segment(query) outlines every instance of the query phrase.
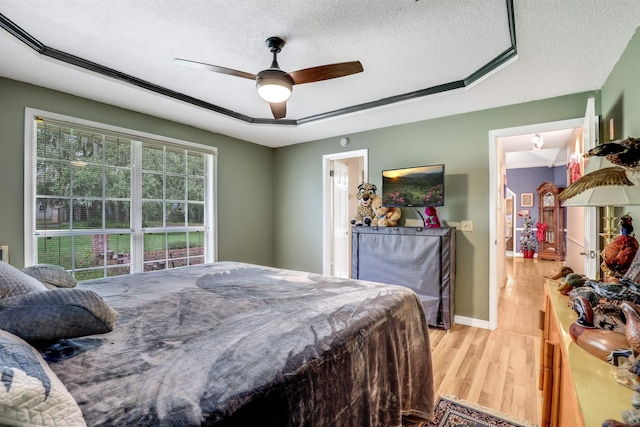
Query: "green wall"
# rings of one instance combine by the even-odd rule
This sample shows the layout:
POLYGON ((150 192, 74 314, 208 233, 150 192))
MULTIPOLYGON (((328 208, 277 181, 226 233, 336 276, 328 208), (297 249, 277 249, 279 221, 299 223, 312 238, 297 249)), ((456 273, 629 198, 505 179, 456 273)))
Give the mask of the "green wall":
POLYGON ((24 108, 29 107, 98 122, 217 147, 218 151, 218 259, 243 261, 273 266, 273 162, 274 150, 266 147, 169 121, 12 80, 0 78, 0 145, 2 154, 0 160, 0 244, 10 246, 10 262, 19 268, 24 265, 23 243, 24 133, 24 108))
POLYGON ((601 90, 603 126, 605 141, 609 141, 609 119, 613 117, 615 125, 615 132, 614 139, 622 139, 630 136, 635 137, 640 137, 640 27, 639 27, 619 60, 601 90))
MULTIPOLYGON (((382 169, 428 164, 444 163, 446 167, 446 205, 438 209, 439 218, 446 225, 457 227, 457 263, 456 314, 486 321, 489 317, 489 142, 488 134, 490 130, 583 117, 588 97, 600 98, 598 92, 590 92, 397 126, 348 135, 351 144, 346 148, 341 148, 338 137, 280 148, 275 151, 275 264, 281 267, 318 272, 322 272, 322 155, 360 149, 369 149, 369 181, 380 186, 382 169), (459 229, 462 219, 473 219, 474 231, 462 233, 459 229)), ((417 217, 414 211, 403 209, 403 215, 417 217)))
MULTIPOLYGON (((614 140, 630 137, 640 138, 640 27, 639 27, 619 60, 601 90, 602 108, 602 125, 603 141, 610 141, 609 134, 609 127, 610 119, 614 119, 614 140)), ((619 216, 629 212, 635 220, 636 230, 640 221, 640 206, 626 206, 616 208, 615 215, 619 216)))

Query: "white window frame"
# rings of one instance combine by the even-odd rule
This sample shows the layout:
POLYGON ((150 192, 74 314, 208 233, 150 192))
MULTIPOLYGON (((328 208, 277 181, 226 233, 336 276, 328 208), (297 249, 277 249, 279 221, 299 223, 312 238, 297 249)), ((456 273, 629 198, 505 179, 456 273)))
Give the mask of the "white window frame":
MULTIPOLYGON (((210 208, 205 208, 205 229, 210 232, 205 233, 205 262, 209 263, 218 261, 217 210, 217 148, 188 141, 133 130, 120 127, 59 114, 47 111, 25 107, 24 138, 25 155, 24 160, 24 214, 25 218, 24 233, 24 262, 26 267, 35 264, 37 254, 36 215, 36 183, 34 178, 36 167, 36 156, 34 140, 34 122, 37 117, 41 117, 83 127, 91 127, 109 132, 125 134, 134 139, 138 137, 144 140, 154 140, 168 144, 181 146, 207 152, 208 161, 207 165, 212 172, 206 175, 206 188, 212 189, 210 208)), ((133 208, 135 204, 133 198, 137 197, 141 198, 142 194, 132 194, 131 225, 131 237, 136 240, 136 244, 141 242, 144 231, 142 228, 141 213, 133 208)), ((143 272, 143 260, 138 256, 131 260, 131 273, 143 272)), ((169 229, 158 229, 157 231, 172 231, 169 229)), ((133 164, 137 159, 132 159, 133 164)))

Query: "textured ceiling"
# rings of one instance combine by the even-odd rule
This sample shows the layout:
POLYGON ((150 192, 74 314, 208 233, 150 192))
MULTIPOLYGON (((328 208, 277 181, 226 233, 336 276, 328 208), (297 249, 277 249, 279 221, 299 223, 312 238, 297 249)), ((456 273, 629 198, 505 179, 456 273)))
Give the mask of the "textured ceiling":
MULTIPOLYGON (((296 86, 288 104, 286 119, 294 122, 467 78, 511 46, 507 0, 371 0, 366 3, 340 0, 224 0, 121 0, 99 1, 73 0, 0 0, 0 13, 44 46, 87 60, 185 96, 254 119, 271 121, 269 106, 257 96, 253 81, 175 65, 171 59, 179 57, 254 73, 269 67, 272 58, 263 41, 270 36, 281 36, 287 43, 277 59, 282 69, 290 71, 332 63, 360 60, 365 72, 346 77, 296 86)), ((296 125, 250 123, 41 55, 8 32, 0 29, 0 76, 43 86, 272 147, 276 147, 328 137, 338 137, 365 130, 601 88, 640 22, 640 0, 513 0, 517 57, 472 85, 462 89, 397 102, 296 125)))

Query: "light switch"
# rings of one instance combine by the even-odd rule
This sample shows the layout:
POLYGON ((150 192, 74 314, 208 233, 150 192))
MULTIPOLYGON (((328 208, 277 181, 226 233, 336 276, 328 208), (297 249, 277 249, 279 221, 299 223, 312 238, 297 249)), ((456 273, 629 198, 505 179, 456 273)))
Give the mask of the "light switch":
POLYGON ((462 220, 461 225, 461 230, 464 231, 473 231, 473 224, 472 220, 462 220))

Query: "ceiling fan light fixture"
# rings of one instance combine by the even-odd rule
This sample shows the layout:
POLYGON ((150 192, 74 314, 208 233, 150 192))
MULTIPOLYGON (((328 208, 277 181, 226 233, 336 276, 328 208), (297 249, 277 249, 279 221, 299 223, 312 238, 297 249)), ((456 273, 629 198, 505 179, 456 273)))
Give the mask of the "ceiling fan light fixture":
POLYGON ((277 55, 285 45, 285 41, 279 37, 269 37, 265 42, 273 57, 270 68, 255 74, 210 64, 178 58, 174 58, 174 62, 178 64, 202 69, 255 81, 257 90, 260 97, 269 103, 274 119, 279 119, 286 116, 286 102, 291 95, 293 85, 303 84, 333 79, 363 72, 362 64, 358 61, 351 61, 318 66, 299 70, 288 73, 280 69, 277 60, 277 55))
POLYGON ((269 69, 261 72, 257 75, 256 81, 256 85, 259 96, 264 100, 270 103, 279 103, 287 101, 291 95, 292 91, 293 81, 290 76, 283 71, 278 69, 269 69))

